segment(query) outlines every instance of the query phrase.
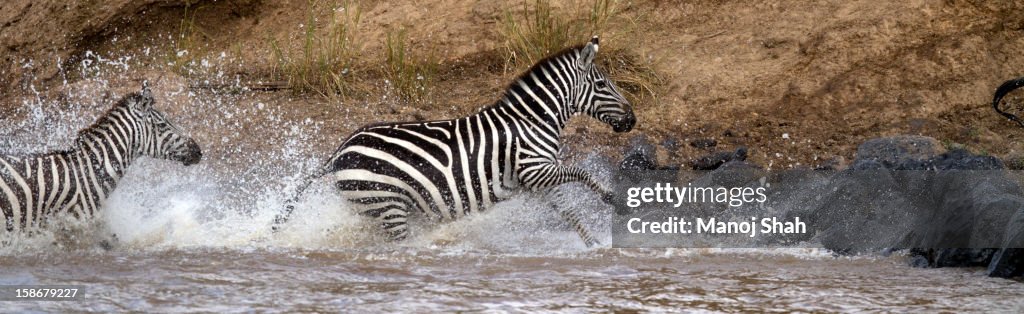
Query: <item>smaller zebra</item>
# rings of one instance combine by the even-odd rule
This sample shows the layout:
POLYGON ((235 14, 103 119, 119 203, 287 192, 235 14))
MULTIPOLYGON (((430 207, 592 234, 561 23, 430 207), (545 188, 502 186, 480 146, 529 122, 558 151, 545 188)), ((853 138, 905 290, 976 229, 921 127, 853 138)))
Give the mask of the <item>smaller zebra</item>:
POLYGON ((80 131, 70 150, 20 156, 0 155, 0 208, 6 223, 6 230, 11 232, 45 226, 48 217, 68 213, 79 219, 87 219, 95 215, 108 195, 112 192, 132 161, 142 156, 147 156, 181 162, 187 166, 198 163, 203 155, 196 141, 186 136, 159 111, 153 107, 155 101, 149 87, 143 87, 142 91, 125 96, 90 126, 80 131))

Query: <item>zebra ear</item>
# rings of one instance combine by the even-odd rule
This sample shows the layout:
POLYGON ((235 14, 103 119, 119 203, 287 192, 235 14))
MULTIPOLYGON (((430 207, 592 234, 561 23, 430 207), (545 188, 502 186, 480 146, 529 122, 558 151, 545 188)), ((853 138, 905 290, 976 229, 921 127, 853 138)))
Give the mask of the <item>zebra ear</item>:
POLYGON ((581 56, 579 60, 579 66, 581 70, 589 70, 592 65, 597 52, 599 47, 598 42, 598 37, 594 36, 590 42, 588 42, 581 52, 581 56))
POLYGON ((142 111, 147 111, 151 109, 153 104, 154 100, 152 93, 148 86, 144 86, 141 92, 138 93, 136 97, 132 97, 133 103, 132 105, 135 110, 142 111))

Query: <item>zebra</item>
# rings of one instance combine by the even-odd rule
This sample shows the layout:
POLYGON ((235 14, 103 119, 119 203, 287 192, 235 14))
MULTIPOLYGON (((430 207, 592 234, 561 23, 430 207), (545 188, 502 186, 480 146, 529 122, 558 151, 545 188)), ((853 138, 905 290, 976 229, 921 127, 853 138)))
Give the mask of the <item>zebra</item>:
POLYGON ((18 156, 0 155, 0 205, 8 232, 43 227, 50 216, 69 214, 78 219, 88 219, 97 213, 106 197, 110 194, 133 160, 143 156, 148 156, 176 161, 188 166, 198 163, 202 157, 201 149, 195 140, 186 136, 159 111, 153 108, 155 101, 149 88, 144 86, 141 92, 132 93, 124 97, 90 126, 80 131, 72 147, 68 150, 18 156))
MULTIPOLYGON (((288 220, 301 194, 316 179, 330 174, 336 187, 361 215, 374 217, 391 241, 403 240, 408 234, 407 221, 411 212, 417 211, 437 220, 448 221, 485 209, 526 189, 532 192, 561 193, 552 187, 571 182, 583 182, 609 204, 613 193, 601 184, 588 172, 578 167, 563 165, 557 156, 562 145, 560 135, 571 117, 586 114, 608 124, 616 132, 629 132, 637 122, 632 107, 616 86, 594 62, 600 44, 596 35, 588 43, 566 49, 541 60, 512 82, 498 101, 472 115, 450 120, 371 124, 358 129, 346 139, 329 159, 298 186, 293 197, 285 202, 286 207, 274 220, 273 230, 288 220)), ((561 209, 560 213, 575 229, 588 247, 596 243, 575 212, 561 209)))

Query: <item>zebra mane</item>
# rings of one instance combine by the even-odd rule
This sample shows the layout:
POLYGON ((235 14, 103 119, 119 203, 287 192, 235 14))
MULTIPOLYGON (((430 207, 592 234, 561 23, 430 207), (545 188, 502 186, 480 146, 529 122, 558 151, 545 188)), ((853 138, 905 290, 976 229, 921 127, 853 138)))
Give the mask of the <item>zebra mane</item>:
POLYGON ((508 96, 510 96, 509 91, 515 86, 517 81, 522 80, 527 80, 531 74, 536 71, 539 76, 541 67, 548 64, 553 60, 568 54, 572 54, 582 50, 587 44, 581 44, 569 47, 568 47, 561 50, 535 62, 529 69, 523 72, 514 79, 510 81, 504 90, 502 96, 503 97, 496 102, 500 104, 501 100, 508 96))
POLYGON ((93 123, 77 132, 77 137, 75 140, 75 145, 77 146, 85 135, 96 132, 98 127, 111 120, 112 111, 113 112, 118 109, 128 107, 131 99, 136 98, 141 96, 141 94, 137 92, 126 95, 116 102, 116 103, 101 114, 93 123))

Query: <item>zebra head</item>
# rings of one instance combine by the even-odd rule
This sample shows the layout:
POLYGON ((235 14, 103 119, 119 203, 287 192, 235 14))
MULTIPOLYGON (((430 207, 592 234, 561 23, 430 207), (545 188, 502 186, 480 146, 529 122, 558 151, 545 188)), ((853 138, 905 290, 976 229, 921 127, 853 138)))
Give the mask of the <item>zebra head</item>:
POLYGON ((128 108, 132 115, 140 122, 138 126, 141 131, 137 136, 139 140, 136 147, 136 153, 158 158, 181 162, 186 166, 198 163, 202 157, 201 149, 195 140, 187 136, 160 111, 153 107, 155 101, 151 92, 148 87, 144 87, 142 92, 127 96, 128 108))
POLYGON ((598 37, 594 36, 580 51, 576 63, 583 77, 577 87, 577 98, 575 112, 589 115, 611 126, 615 132, 629 132, 636 123, 636 118, 629 103, 616 86, 598 66, 593 63, 599 47, 598 37))

